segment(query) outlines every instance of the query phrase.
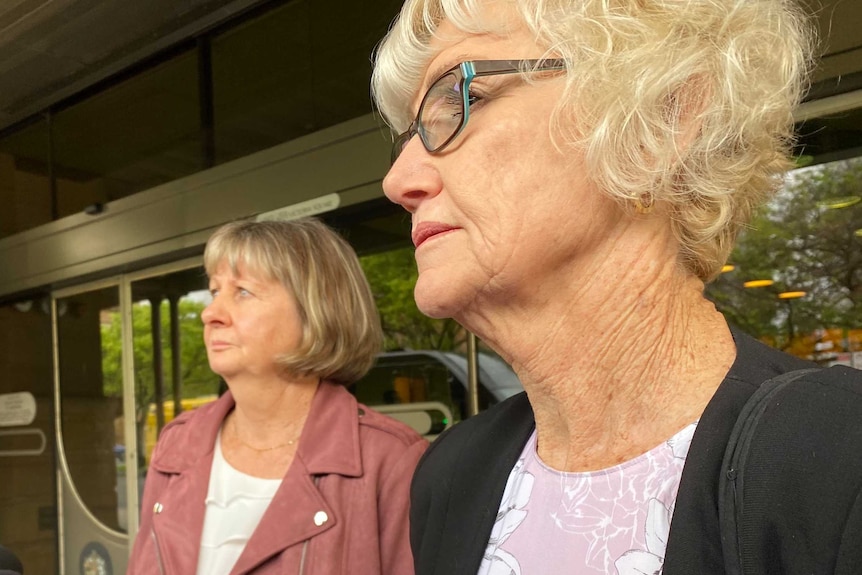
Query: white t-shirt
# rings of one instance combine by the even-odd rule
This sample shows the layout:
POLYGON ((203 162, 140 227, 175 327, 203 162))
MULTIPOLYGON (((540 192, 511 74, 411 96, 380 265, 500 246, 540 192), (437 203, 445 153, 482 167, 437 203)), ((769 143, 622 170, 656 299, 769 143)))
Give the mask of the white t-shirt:
POLYGON ((657 574, 661 572, 670 524, 683 467, 696 424, 687 427, 662 444, 642 455, 617 466, 594 472, 570 473, 554 470, 540 461, 536 448, 536 435, 534 431, 509 477, 487 548, 478 575, 606 575, 611 574, 628 575, 657 574))
POLYGON ((225 459, 220 449, 220 432, 215 443, 214 455, 206 500, 206 508, 196 575, 212 575, 229 574, 281 483, 281 479, 264 479, 251 476, 234 469, 225 459))

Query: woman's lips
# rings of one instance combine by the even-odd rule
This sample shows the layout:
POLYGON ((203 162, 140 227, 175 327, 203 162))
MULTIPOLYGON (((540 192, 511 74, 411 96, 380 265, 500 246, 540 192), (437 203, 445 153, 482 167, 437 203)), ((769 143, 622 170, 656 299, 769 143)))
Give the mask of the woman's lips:
POLYGON ((424 222, 415 226, 412 232, 412 240, 416 249, 427 240, 433 237, 456 229, 456 227, 437 222, 424 222))
POLYGON ((230 343, 225 341, 219 340, 215 340, 210 342, 209 349, 213 351, 219 351, 230 347, 230 343))

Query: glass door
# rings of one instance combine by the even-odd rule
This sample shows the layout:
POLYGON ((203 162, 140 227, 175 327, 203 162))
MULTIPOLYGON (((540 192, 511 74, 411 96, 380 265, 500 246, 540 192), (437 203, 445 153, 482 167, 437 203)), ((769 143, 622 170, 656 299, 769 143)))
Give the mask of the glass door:
POLYGON ((193 259, 55 293, 50 307, 55 326, 58 469, 58 489, 60 528, 60 573, 125 573, 128 555, 139 525, 140 501, 152 451, 161 429, 183 410, 192 409, 218 397, 221 381, 209 371, 202 335, 200 312, 209 301, 207 282, 198 257, 193 259))
POLYGON ((132 346, 134 354, 134 398, 139 480, 138 501, 142 497, 144 480, 158 436, 166 425, 182 412, 193 409, 216 399, 223 388, 219 377, 210 371, 203 339, 203 326, 200 316, 202 310, 211 301, 205 272, 196 258, 193 268, 183 264, 152 270, 130 276, 132 328, 132 346))
POLYGON ((122 339, 111 337, 110 325, 122 322, 121 284, 118 278, 54 294, 51 310, 54 323, 57 409, 58 491, 60 526, 60 573, 124 573, 128 554, 129 512, 126 476, 131 467, 125 451, 126 392, 123 375, 124 359, 122 339))

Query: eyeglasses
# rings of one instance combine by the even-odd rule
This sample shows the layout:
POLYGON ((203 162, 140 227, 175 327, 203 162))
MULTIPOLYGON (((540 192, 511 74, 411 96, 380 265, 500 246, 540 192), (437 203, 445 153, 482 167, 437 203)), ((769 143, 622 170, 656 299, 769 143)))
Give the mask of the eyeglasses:
POLYGON ((516 73, 525 73, 552 70, 560 70, 565 68, 565 61, 561 59, 527 60, 482 60, 462 62, 444 73, 434 81, 422 99, 417 115, 407 130, 395 138, 391 155, 391 163, 395 162, 412 137, 418 134, 423 145, 430 154, 441 151, 453 141, 465 127, 469 118, 470 106, 476 98, 470 96, 470 84, 475 77, 516 73))

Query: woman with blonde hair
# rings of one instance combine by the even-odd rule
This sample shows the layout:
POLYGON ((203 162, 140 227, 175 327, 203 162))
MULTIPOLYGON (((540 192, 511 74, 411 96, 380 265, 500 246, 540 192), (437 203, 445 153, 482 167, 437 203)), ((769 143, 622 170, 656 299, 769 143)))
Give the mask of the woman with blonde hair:
POLYGON ((526 392, 456 426, 436 440, 419 465, 412 487, 411 540, 418 575, 604 573, 680 575, 734 573, 740 560, 746 573, 855 573, 862 567, 862 512, 855 507, 862 490, 862 408, 849 383, 860 378, 849 369, 812 372, 768 406, 742 466, 723 466, 736 420, 761 384, 810 364, 773 350, 732 328, 704 295, 704 285, 720 273, 741 227, 779 185, 793 141, 793 110, 806 86, 812 42, 806 17, 791 0, 407 0, 376 55, 372 90, 380 111, 397 135, 383 192, 410 213, 419 275, 415 290, 416 303, 427 316, 455 318, 509 361, 526 392))
POLYGON ((163 429, 146 476, 141 525, 130 562, 129 574, 222 574, 380 575, 413 573, 407 534, 408 487, 415 465, 428 444, 411 429, 358 403, 346 388, 369 371, 382 344, 380 322, 370 289, 353 250, 341 237, 314 218, 286 222, 233 222, 216 231, 207 244, 204 260, 213 300, 202 313, 205 343, 211 369, 223 378, 229 389, 218 401, 183 414, 163 429))

